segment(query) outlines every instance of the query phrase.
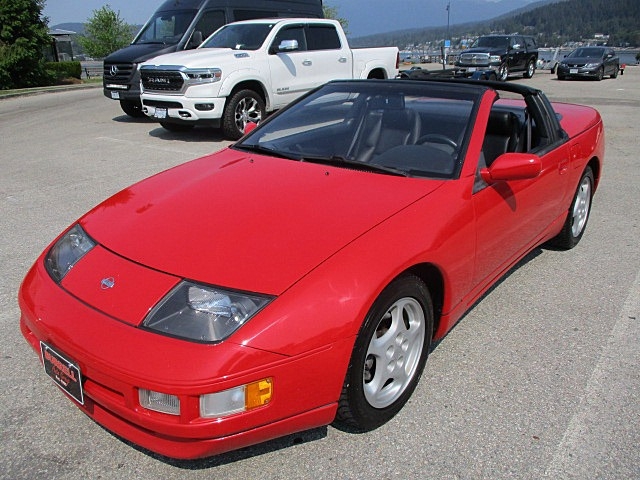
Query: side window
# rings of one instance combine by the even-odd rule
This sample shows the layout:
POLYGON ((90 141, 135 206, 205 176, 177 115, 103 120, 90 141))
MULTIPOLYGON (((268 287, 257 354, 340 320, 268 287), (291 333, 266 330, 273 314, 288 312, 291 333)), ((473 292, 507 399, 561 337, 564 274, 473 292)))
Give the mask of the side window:
POLYGON ((304 27, 301 25, 297 26, 292 26, 286 27, 279 31, 273 41, 272 46, 276 48, 280 45, 282 41, 289 40, 296 40, 298 43, 298 51, 302 51, 307 50, 307 47, 305 38, 304 27))
POLYGON ((193 31, 200 31, 202 34, 202 38, 205 39, 209 36, 216 30, 225 24, 226 20, 224 11, 218 10, 214 11, 206 11, 198 21, 193 31))
POLYGON ((327 50, 340 49, 341 47, 340 39, 334 26, 330 25, 309 25, 307 32, 307 46, 308 50, 327 50))
POLYGON ((537 46, 534 38, 532 37, 525 37, 525 40, 527 48, 531 50, 531 49, 535 49, 537 46))

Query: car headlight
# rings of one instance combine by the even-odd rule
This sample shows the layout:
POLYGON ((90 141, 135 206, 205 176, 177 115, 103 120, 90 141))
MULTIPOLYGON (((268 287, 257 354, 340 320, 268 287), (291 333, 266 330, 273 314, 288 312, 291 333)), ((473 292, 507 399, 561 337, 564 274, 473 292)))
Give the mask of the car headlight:
POLYGON ((60 282, 64 277, 79 260, 97 244, 95 243, 79 225, 75 225, 54 244, 45 257, 45 266, 49 274, 56 282, 60 282))
POLYGON ((586 68, 595 68, 599 66, 599 63, 588 63, 583 66, 586 68))
POLYGON ((272 297, 246 293, 234 292, 224 289, 196 284, 188 281, 183 281, 164 297, 150 313, 144 321, 143 326, 160 333, 200 342, 218 342, 228 337, 257 313, 272 300, 272 297))

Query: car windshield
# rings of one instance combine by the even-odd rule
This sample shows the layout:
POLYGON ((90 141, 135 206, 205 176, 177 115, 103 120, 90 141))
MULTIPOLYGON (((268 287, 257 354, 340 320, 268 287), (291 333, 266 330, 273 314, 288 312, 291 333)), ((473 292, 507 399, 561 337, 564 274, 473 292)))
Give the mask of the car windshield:
POLYGON ((133 42, 135 44, 150 44, 155 43, 169 45, 177 44, 184 35, 196 15, 197 10, 156 12, 153 17, 149 20, 138 34, 133 42))
POLYGON ((267 154, 290 160, 320 163, 373 172, 414 177, 453 178, 457 175, 469 136, 470 124, 480 94, 478 89, 463 85, 390 80, 386 81, 345 81, 329 83, 279 113, 238 143, 233 148, 267 154))
POLYGON ((603 57, 604 53, 604 49, 598 48, 579 48, 574 51, 568 55, 568 57, 577 58, 589 57, 594 58, 599 58, 603 57))
POLYGON ((237 24, 227 25, 223 27, 210 36, 199 48, 228 48, 236 50, 256 50, 260 48, 274 25, 270 23, 259 23, 255 24, 237 24))
POLYGON ((507 48, 509 45, 509 37, 491 36, 489 37, 481 37, 476 40, 472 46, 473 47, 503 48, 507 48))

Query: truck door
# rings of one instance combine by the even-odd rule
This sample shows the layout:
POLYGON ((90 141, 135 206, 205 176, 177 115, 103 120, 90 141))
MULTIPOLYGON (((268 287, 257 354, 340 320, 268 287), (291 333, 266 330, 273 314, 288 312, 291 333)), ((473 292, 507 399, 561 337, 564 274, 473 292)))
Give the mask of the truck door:
POLYGON ((511 61, 510 70, 524 70, 526 61, 526 48, 524 38, 520 36, 513 36, 510 40, 510 53, 511 61))

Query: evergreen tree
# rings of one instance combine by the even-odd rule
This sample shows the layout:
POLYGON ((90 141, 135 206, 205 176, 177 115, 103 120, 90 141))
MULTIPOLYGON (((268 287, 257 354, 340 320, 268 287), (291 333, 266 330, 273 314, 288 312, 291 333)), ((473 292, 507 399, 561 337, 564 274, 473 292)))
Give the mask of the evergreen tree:
POLYGON ((0 0, 0 89, 21 88, 50 84, 52 80, 51 75, 46 72, 45 65, 44 50, 51 47, 53 40, 48 33, 47 19, 41 16, 44 5, 44 0, 0 0))
POLYGON ((108 4, 101 8, 93 11, 93 16, 89 19, 85 25, 85 35, 78 37, 78 42, 87 54, 93 57, 102 58, 117 50, 126 46, 133 40, 133 32, 135 27, 125 23, 121 17, 119 12, 114 12, 108 4))

